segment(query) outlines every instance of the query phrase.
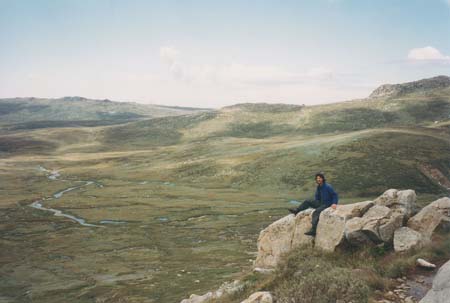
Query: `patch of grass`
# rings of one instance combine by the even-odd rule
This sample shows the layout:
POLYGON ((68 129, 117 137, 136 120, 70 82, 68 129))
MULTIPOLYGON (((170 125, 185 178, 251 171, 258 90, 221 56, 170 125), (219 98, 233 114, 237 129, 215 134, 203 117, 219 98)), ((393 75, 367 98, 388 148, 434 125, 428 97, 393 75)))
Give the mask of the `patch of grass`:
POLYGON ((102 141, 109 146, 113 146, 116 148, 129 148, 173 145, 181 142, 182 134, 180 130, 192 127, 203 121, 211 119, 215 117, 216 113, 212 112, 205 113, 172 117, 164 117, 129 123, 125 125, 122 125, 105 129, 102 141))
POLYGON ((15 137, 8 137, 0 137, 0 153, 22 154, 29 153, 40 154, 44 154, 54 150, 58 145, 52 142, 41 140, 37 140, 32 138, 22 137, 23 138, 15 137))
POLYGON ((443 193, 443 189, 436 183, 432 181, 419 170, 420 163, 429 163, 432 158, 433 165, 439 167, 445 172, 450 170, 450 145, 446 141, 430 136, 396 133, 384 133, 356 140, 350 143, 336 147, 325 154, 323 159, 330 159, 334 155, 341 156, 347 154, 359 155, 340 161, 331 161, 327 161, 335 173, 335 186, 341 190, 347 192, 357 190, 359 196, 371 196, 380 194, 387 188, 394 188, 403 189, 412 188, 419 193, 443 193), (414 158, 411 158, 411 151, 414 151, 414 158))
POLYGON ((47 128, 52 128, 75 127, 90 127, 110 125, 118 124, 122 124, 131 121, 124 119, 119 119, 115 120, 91 120, 69 121, 35 121, 22 123, 18 123, 7 126, 3 128, 10 131, 27 130, 47 128))
POLYGON ((346 254, 331 254, 305 247, 301 247, 288 255, 278 268, 273 281, 271 288, 277 298, 278 302, 300 302, 304 303, 311 302, 334 302, 338 300, 357 302, 367 302, 370 289, 367 283, 348 261, 346 254))
POLYGON ((402 110, 406 111, 408 114, 414 118, 416 123, 427 122, 433 121, 446 120, 450 118, 450 102, 446 100, 442 100, 438 99, 425 102, 409 102, 404 104, 404 108, 402 110))
POLYGON ((360 107, 362 108, 352 108, 338 109, 327 112, 318 112, 314 114, 309 123, 304 126, 304 131, 311 134, 320 134, 341 131, 353 131, 371 128, 380 128, 392 124, 398 120, 397 114, 391 112, 368 108, 360 107))
POLYGON ((302 110, 305 106, 289 104, 285 104, 279 103, 281 104, 258 103, 242 103, 229 106, 223 108, 225 109, 238 109, 249 112, 263 113, 267 112, 268 113, 280 113, 298 111, 302 110))
POLYGON ((241 138, 255 138, 257 139, 266 138, 278 135, 291 133, 295 131, 295 128, 287 124, 274 124, 270 121, 262 121, 260 122, 238 123, 234 123, 230 125, 228 130, 214 134, 217 136, 225 136, 241 138))
POLYGON ((217 171, 217 165, 212 161, 206 161, 202 162, 199 162, 180 165, 173 173, 177 175, 177 178, 197 178, 205 176, 213 176, 217 171))

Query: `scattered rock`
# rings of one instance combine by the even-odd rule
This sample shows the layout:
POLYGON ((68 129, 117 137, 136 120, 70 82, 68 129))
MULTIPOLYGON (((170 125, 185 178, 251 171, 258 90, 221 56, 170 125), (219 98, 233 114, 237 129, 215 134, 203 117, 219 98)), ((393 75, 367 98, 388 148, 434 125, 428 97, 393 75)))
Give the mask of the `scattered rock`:
POLYGON ((275 302, 275 301, 271 293, 266 291, 260 291, 262 292, 258 292, 254 293, 251 295, 245 300, 240 303, 271 303, 275 302))
MULTIPOLYGON (((240 290, 243 286, 240 281, 236 280, 235 281, 228 283, 223 283, 219 288, 219 289, 213 292, 209 292, 203 295, 197 295, 193 294, 187 299, 182 300, 180 303, 203 303, 207 302, 211 300, 220 298, 222 295, 227 294, 231 294, 240 290)), ((198 280, 194 281, 197 282, 198 280)))
POLYGON ((212 292, 209 292, 201 296, 193 294, 187 299, 182 300, 181 303, 203 303, 208 301, 209 300, 213 299, 213 295, 212 292))
POLYGON ((404 303, 415 303, 415 300, 414 302, 413 297, 409 296, 410 297, 406 297, 404 301, 406 302, 404 303))
POLYGON ((420 259, 416 259, 418 260, 416 261, 418 265, 425 268, 429 268, 433 269, 436 268, 436 265, 429 262, 423 259, 419 258, 420 259))
POLYGON ((393 293, 395 292, 390 291, 385 294, 385 298, 389 300, 394 300, 394 302, 397 298, 397 296, 393 293))
POLYGON ((274 269, 269 269, 265 268, 255 267, 253 270, 256 272, 263 274, 269 274, 274 272, 274 269))

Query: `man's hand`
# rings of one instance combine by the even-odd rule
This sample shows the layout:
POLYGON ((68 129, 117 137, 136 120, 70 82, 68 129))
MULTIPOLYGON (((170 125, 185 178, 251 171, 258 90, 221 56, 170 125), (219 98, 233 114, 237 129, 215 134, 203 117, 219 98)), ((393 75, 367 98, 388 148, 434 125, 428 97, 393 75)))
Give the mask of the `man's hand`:
POLYGON ((331 207, 335 210, 337 208, 337 204, 332 204, 331 207))

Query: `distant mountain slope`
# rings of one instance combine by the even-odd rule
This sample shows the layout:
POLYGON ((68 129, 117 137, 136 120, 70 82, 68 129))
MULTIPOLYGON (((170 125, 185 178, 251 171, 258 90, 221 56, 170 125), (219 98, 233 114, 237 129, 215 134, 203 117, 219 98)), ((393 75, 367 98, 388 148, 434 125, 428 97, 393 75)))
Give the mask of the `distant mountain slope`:
POLYGON ((7 157, 42 154, 56 156, 74 153, 96 157, 103 153, 105 157, 122 155, 118 163, 148 153, 143 161, 148 161, 147 175, 158 175, 165 180, 201 184, 219 184, 226 187, 274 191, 295 190, 308 190, 308 183, 316 171, 325 171, 336 186, 347 194, 358 196, 380 194, 388 186, 403 188, 414 188, 423 193, 440 193, 447 190, 446 184, 450 184, 450 89, 439 85, 434 88, 429 87, 423 95, 423 86, 397 97, 370 98, 316 106, 302 106, 285 104, 247 103, 225 107, 219 110, 176 116, 142 119, 119 125, 111 125, 92 128, 59 128, 18 131, 0 136, 0 155, 7 157))
POLYGON ((438 89, 446 88, 450 88, 450 77, 441 75, 441 76, 434 77, 406 83, 398 84, 386 84, 382 85, 373 91, 369 97, 371 98, 386 97, 398 97, 406 94, 413 93, 422 93, 438 89))
POLYGON ((181 115, 206 111, 209 109, 201 109, 186 107, 176 107, 153 105, 149 105, 127 102, 116 102, 108 100, 98 100, 88 99, 81 97, 66 97, 57 99, 29 98, 20 98, 0 99, 0 125, 13 125, 12 128, 17 128, 21 129, 51 127, 74 126, 92 126, 114 124, 123 122, 148 118, 181 115))
POLYGON ((379 98, 369 98, 351 101, 315 106, 304 106, 288 104, 244 103, 224 107, 207 115, 201 113, 187 116, 182 118, 162 117, 152 121, 134 122, 109 128, 103 133, 105 142, 112 143, 115 139, 120 137, 121 141, 114 144, 114 148, 124 148, 128 149, 159 145, 176 144, 184 142, 232 137, 241 138, 266 139, 279 136, 312 136, 324 134, 334 134, 371 129, 391 127, 429 127, 441 122, 450 121, 450 90, 441 84, 443 76, 414 82, 423 83, 415 86, 418 90, 413 90, 410 84, 399 84, 399 86, 405 85, 404 93, 401 97, 379 98), (424 90, 424 82, 429 84, 426 95, 416 93, 424 90), (436 84, 433 79, 438 79, 436 84))

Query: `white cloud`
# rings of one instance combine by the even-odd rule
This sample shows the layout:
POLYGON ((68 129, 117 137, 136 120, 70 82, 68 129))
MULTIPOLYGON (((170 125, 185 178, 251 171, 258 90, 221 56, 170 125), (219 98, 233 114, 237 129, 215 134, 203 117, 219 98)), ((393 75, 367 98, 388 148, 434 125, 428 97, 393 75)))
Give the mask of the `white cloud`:
POLYGON ((160 57, 164 63, 165 62, 168 65, 170 74, 176 79, 181 80, 185 79, 186 77, 185 67, 183 65, 180 60, 180 51, 172 47, 168 47, 166 46, 160 48, 160 57))
POLYGON ((336 71, 332 66, 322 65, 312 65, 302 68, 276 64, 240 62, 236 60, 227 62, 222 58, 214 58, 215 62, 207 61, 206 56, 190 55, 173 47, 160 47, 160 59, 167 69, 167 74, 160 73, 160 80, 152 89, 152 96, 159 102, 176 104, 174 100, 184 100, 191 105, 202 106, 222 106, 242 102, 279 102, 305 104, 311 104, 329 102, 361 97, 368 95, 373 87, 364 86, 359 82, 360 76, 355 77, 354 73, 344 73, 336 71), (167 81, 168 75, 173 81, 167 81))
POLYGON ((175 48, 166 46, 160 48, 160 58, 168 66, 168 70, 171 76, 177 81, 208 84, 216 84, 224 86, 248 86, 293 85, 309 83, 322 83, 333 81, 335 76, 334 72, 331 68, 323 66, 313 67, 307 70, 299 71, 291 71, 279 66, 273 65, 259 65, 234 62, 223 64, 211 64, 207 63, 197 64, 192 63, 188 64, 181 59, 181 52, 175 48))
POLYGON ((446 63, 450 63, 450 56, 445 55, 443 54, 437 49, 431 46, 425 46, 427 47, 419 48, 415 48, 410 50, 408 54, 408 59, 412 61, 424 61, 433 62, 446 63))
POLYGON ((160 50, 160 56, 166 63, 171 64, 177 60, 179 56, 180 52, 176 49, 172 47, 167 47, 161 47, 160 50))

